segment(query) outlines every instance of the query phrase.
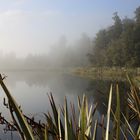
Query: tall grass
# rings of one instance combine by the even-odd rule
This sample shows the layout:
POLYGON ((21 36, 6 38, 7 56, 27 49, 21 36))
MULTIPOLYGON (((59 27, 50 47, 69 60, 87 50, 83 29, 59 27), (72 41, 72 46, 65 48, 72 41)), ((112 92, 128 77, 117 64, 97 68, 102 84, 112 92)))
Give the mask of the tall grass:
POLYGON ((46 124, 41 124, 34 121, 25 116, 19 108, 17 103, 8 90, 3 80, 3 78, 0 74, 0 83, 7 97, 9 102, 8 106, 12 117, 16 127, 19 132, 19 134, 23 140, 36 140, 34 139, 46 140, 94 140, 98 139, 98 130, 102 136, 99 136, 104 140, 118 140, 122 139, 128 140, 130 136, 135 140, 140 140, 140 93, 139 88, 137 88, 133 81, 128 77, 128 81, 130 82, 130 92, 127 99, 127 107, 128 113, 121 113, 119 87, 117 84, 114 91, 111 84, 109 95, 108 104, 106 117, 107 121, 106 125, 104 116, 101 121, 97 120, 94 120, 94 115, 97 109, 97 104, 93 104, 89 103, 85 95, 83 95, 82 102, 79 97, 77 102, 78 110, 78 115, 77 115, 75 107, 72 103, 68 107, 67 98, 64 99, 64 106, 60 107, 56 107, 55 101, 52 94, 48 95, 49 100, 52 110, 52 115, 49 113, 44 113, 46 120, 46 124), (114 111, 112 108, 112 96, 116 93, 116 107, 114 111), (131 124, 132 120, 136 122, 137 127, 135 131, 131 124), (113 123, 113 129, 112 126, 113 123))

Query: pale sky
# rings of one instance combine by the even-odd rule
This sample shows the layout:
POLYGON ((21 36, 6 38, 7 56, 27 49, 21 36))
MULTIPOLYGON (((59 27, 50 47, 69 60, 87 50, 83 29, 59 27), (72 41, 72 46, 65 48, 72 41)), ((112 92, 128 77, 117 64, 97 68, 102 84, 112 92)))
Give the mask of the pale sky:
POLYGON ((74 40, 79 39, 82 33, 87 33, 92 39, 98 30, 106 27, 112 24, 112 17, 113 13, 117 11, 121 18, 127 16, 131 18, 135 16, 133 13, 138 6, 140 6, 140 0, 0 0, 0 51, 4 53, 15 52, 18 57, 26 56, 28 53, 39 54, 43 53, 47 53, 51 45, 57 42, 61 36, 65 35, 68 41, 72 42, 74 40))

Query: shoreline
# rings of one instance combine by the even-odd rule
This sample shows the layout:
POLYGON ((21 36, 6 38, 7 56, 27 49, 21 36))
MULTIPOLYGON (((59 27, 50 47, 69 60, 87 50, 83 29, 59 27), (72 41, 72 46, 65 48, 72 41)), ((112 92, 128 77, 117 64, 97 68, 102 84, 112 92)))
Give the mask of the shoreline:
POLYGON ((134 78, 135 79, 136 79, 140 80, 140 68, 121 68, 111 67, 113 68, 107 67, 101 67, 103 68, 99 67, 101 68, 97 67, 99 68, 95 67, 80 67, 73 69, 72 72, 75 76, 76 75, 82 77, 93 79, 101 79, 120 80, 124 81, 127 80, 126 75, 127 74, 134 78))

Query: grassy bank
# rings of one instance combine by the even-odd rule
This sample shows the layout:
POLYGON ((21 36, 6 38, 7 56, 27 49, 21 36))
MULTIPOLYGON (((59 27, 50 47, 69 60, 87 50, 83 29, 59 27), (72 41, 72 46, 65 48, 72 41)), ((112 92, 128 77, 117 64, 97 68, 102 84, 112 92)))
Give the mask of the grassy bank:
POLYGON ((79 76, 86 77, 94 79, 102 78, 105 79, 109 79, 124 80, 126 79, 126 73, 136 78, 140 79, 140 68, 121 68, 111 67, 113 68, 109 67, 97 67, 99 68, 95 67, 81 67, 73 69, 72 73, 77 75, 79 76))

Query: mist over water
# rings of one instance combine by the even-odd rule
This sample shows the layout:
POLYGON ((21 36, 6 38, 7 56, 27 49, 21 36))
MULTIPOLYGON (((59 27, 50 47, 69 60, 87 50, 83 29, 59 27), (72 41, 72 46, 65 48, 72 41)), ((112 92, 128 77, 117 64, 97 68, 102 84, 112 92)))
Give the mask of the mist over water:
POLYGON ((3 70, 12 70, 18 69, 22 70, 31 69, 47 69, 50 67, 57 68, 61 67, 65 67, 84 66, 89 64, 89 63, 87 55, 90 52, 92 43, 91 39, 85 34, 84 33, 81 37, 72 44, 68 44, 67 40, 65 36, 62 36, 58 42, 53 45, 49 51, 50 52, 45 52, 41 54, 35 54, 31 53, 24 57, 17 57, 17 54, 13 52, 6 54, 4 54, 0 55, 0 69, 3 70))

